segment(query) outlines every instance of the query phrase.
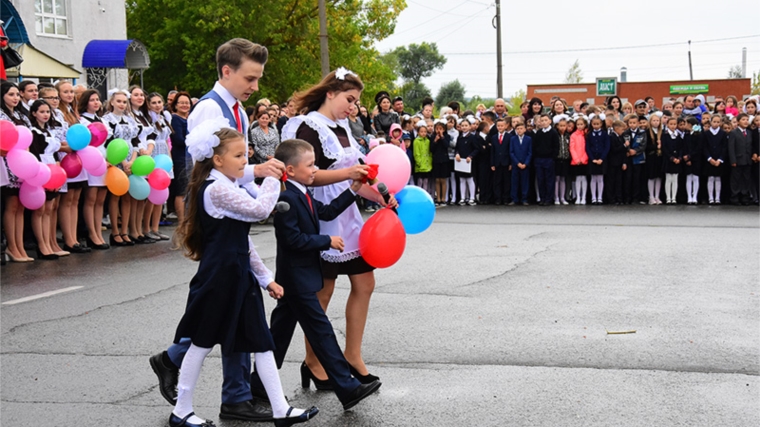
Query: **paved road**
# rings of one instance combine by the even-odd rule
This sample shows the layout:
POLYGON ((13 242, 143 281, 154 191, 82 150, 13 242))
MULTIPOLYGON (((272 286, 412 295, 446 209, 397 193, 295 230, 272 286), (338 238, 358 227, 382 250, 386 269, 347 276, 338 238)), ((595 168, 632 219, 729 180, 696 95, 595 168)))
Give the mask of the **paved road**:
MULTIPOLYGON (((546 208, 448 207, 439 209, 434 226, 424 234, 409 237, 405 257, 392 268, 378 272, 365 343, 365 360, 384 383, 380 393, 346 413, 332 394, 299 388, 298 365, 303 357, 302 345, 294 344, 281 374, 286 393, 295 405, 318 405, 322 411, 308 426, 640 426, 645 425, 760 426, 760 215, 756 208, 722 207, 621 207, 571 206, 546 208), (636 330, 636 334, 608 335, 606 331, 636 330)), ((171 409, 160 396, 147 358, 170 344, 196 266, 163 243, 70 257, 59 261, 6 265, 2 270, 0 293, 1 426, 165 426, 171 409), (8 305, 18 299, 77 286, 81 288, 27 302, 8 305)), ((218 348, 205 363, 196 395, 196 411, 225 427, 257 424, 218 422, 221 370, 218 348)), ((268 265, 274 265, 275 244, 272 226, 254 226, 255 242, 268 265)), ((341 278, 329 313, 342 340, 347 280, 341 278)))

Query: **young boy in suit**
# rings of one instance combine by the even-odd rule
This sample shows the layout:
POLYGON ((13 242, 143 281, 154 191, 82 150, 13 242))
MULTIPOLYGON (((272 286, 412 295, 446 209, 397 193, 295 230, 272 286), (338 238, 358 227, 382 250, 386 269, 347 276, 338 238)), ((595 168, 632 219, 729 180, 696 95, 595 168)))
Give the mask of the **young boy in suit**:
POLYGON ((520 204, 528 206, 529 172, 528 167, 530 164, 532 153, 532 141, 530 136, 525 135, 526 128, 524 123, 520 122, 515 127, 516 135, 511 138, 509 149, 510 157, 512 164, 512 174, 511 181, 512 201, 509 205, 520 204))
POLYGON ((607 174, 608 188, 610 189, 609 198, 610 202, 620 206, 623 201, 622 185, 623 183, 623 173, 627 168, 626 160, 627 148, 621 134, 625 131, 626 126, 621 120, 614 120, 612 127, 612 132, 610 135, 610 149, 607 161, 608 165, 607 174))
POLYGON ((491 148, 490 159, 490 166, 493 173, 494 184, 493 188, 495 201, 497 205, 508 202, 509 197, 510 183, 509 168, 510 170, 509 146, 510 136, 508 126, 505 119, 497 119, 496 124, 497 131, 492 137, 490 143, 491 148))
POLYGON ((740 204, 747 205, 751 202, 751 183, 750 172, 752 161, 752 145, 751 136, 748 129, 749 123, 749 117, 746 113, 742 113, 737 116, 738 127, 730 132, 728 136, 728 145, 729 161, 731 168, 731 202, 736 205, 740 204))
MULTIPOLYGON (((351 187, 327 205, 313 198, 306 187, 313 183, 316 172, 315 155, 312 146, 303 140, 293 139, 281 142, 275 153, 275 158, 285 163, 287 179, 279 200, 290 204, 290 209, 276 214, 274 220, 277 249, 276 272, 275 281, 283 287, 284 293, 272 313, 270 327, 276 349, 274 353, 278 369, 282 366, 297 323, 299 324, 315 353, 328 375, 330 384, 346 411, 380 388, 381 383, 377 380, 368 384, 362 384, 351 376, 348 364, 336 340, 333 328, 317 297, 317 293, 323 286, 320 252, 331 248, 342 250, 344 245, 342 237, 319 235, 319 219, 331 221, 355 202, 355 195, 362 185, 362 181, 354 181, 351 187)), ((263 387, 255 371, 251 377, 252 389, 256 389, 255 395, 259 396, 263 387)))

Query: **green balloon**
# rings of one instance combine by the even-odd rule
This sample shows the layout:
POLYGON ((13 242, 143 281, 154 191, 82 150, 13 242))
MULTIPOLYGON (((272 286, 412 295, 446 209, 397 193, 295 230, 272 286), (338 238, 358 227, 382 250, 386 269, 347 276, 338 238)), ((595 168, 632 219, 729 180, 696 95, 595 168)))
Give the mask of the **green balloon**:
POLYGON ((129 147, 126 141, 122 139, 113 139, 108 145, 106 149, 106 159, 110 164, 115 166, 125 160, 129 154, 129 147))
POLYGON ((155 168, 155 161, 151 156, 147 155, 143 155, 138 157, 133 163, 131 169, 133 174, 139 176, 146 176, 150 174, 155 168))

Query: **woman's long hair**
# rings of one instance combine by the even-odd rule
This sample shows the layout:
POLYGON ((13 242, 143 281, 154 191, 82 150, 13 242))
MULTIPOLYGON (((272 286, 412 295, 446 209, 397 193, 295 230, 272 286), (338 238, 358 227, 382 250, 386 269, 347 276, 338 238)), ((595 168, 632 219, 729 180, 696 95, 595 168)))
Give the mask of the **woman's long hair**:
POLYGON ((343 92, 355 89, 361 92, 364 88, 363 83, 359 77, 352 73, 346 74, 343 79, 338 79, 334 70, 322 79, 320 83, 304 91, 297 93, 293 99, 296 109, 301 114, 306 114, 312 111, 317 111, 325 101, 328 92, 343 92))
MULTIPOLYGON (((151 110, 148 111, 150 112, 149 116, 155 127, 158 131, 162 131, 167 126, 171 133, 174 133, 171 125, 164 120, 160 120, 164 116, 157 117, 163 113, 156 113, 151 110)), ((158 97, 164 102, 163 96, 157 92, 153 92, 147 96, 144 104, 148 104, 149 105, 152 99, 158 97)))
POLYGON ((73 85, 70 81, 66 80, 61 80, 55 84, 55 87, 58 92, 58 95, 60 99, 59 104, 59 109, 62 113, 65 121, 70 125, 78 124, 79 123, 77 99, 75 96, 71 104, 66 103, 61 96, 61 87, 66 84, 73 85))
MULTIPOLYGON (((194 164, 187 188, 187 210, 183 220, 179 225, 174 237, 175 246, 183 248, 185 256, 195 261, 199 261, 203 254, 203 232, 200 221, 201 215, 199 197, 203 197, 200 193, 201 188, 207 179, 214 165, 213 156, 194 164)), ((239 138, 244 140, 244 135, 230 128, 224 128, 215 133, 221 142, 214 149, 214 155, 222 155, 226 150, 226 146, 229 142, 239 138)))
MULTIPOLYGON (((78 106, 77 110, 80 116, 87 112, 88 107, 90 100, 93 95, 97 95, 100 97, 99 91, 93 89, 89 89, 81 94, 78 102, 78 106)), ((98 111, 94 114, 98 115, 98 111)))

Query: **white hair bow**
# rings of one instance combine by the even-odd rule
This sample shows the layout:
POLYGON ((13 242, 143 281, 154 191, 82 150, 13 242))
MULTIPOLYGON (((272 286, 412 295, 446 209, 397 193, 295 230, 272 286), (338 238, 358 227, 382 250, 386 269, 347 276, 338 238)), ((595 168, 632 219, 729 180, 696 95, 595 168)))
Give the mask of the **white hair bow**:
POLYGON ((206 120, 201 123, 194 128, 187 137, 186 142, 187 149, 194 162, 200 162, 208 158, 213 157, 215 147, 219 145, 220 141, 216 133, 223 128, 231 128, 229 121, 223 117, 217 117, 212 119, 206 120))
POLYGON ((352 71, 349 70, 344 67, 341 67, 336 70, 335 74, 336 78, 340 80, 345 80, 346 75, 350 75, 357 76, 357 74, 352 71))
POLYGON ((120 93, 124 95, 128 98, 129 100, 131 96, 129 92, 123 89, 115 88, 113 88, 107 91, 108 98, 112 98, 115 94, 120 93))

